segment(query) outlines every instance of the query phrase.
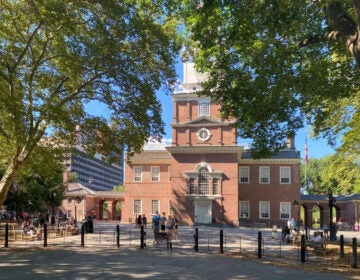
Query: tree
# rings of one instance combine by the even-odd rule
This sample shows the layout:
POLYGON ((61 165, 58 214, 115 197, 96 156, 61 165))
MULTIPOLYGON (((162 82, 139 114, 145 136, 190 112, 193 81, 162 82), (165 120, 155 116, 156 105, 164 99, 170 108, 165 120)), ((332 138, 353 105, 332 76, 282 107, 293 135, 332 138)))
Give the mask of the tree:
POLYGON ((132 0, 118 1, 114 0, 102 1, 98 0, 88 1, 52 0, 29 1, 21 0, 2 0, 0 14, 0 138, 1 142, 0 153, 2 162, 6 167, 4 174, 0 181, 0 205, 2 205, 13 180, 23 165, 29 158, 44 137, 50 132, 51 141, 41 143, 42 146, 69 145, 74 144, 76 139, 91 154, 97 152, 105 156, 124 148, 131 152, 138 152, 149 137, 158 138, 164 134, 160 103, 154 94, 163 84, 165 90, 169 90, 175 81, 174 61, 179 49, 176 33, 175 1, 140 1, 132 0), (97 102, 106 106, 109 111, 109 118, 100 117, 86 111, 85 106, 91 102, 97 102))
POLYGON ((3 204, 14 209, 13 210, 29 211, 36 212, 45 212, 50 206, 55 207, 60 205, 64 195, 63 174, 64 169, 63 160, 63 153, 62 149, 48 149, 37 147, 26 162, 21 170, 17 175, 13 184, 13 188, 11 188, 5 201, 3 204))
POLYGON ((302 184, 309 193, 314 194, 345 194, 345 195, 359 192, 360 172, 360 168, 359 164, 355 164, 352 158, 348 157, 341 157, 338 155, 330 155, 319 159, 311 159, 308 164, 302 164, 301 170, 302 184))
POLYGON ((204 84, 202 94, 207 95, 222 105, 222 116, 236 119, 240 137, 253 139, 252 151, 255 158, 269 156, 284 146, 285 138, 294 135, 299 128, 303 127, 305 121, 313 125, 315 137, 327 137, 329 144, 334 144, 335 137, 345 131, 356 131, 355 120, 351 126, 352 118, 358 118, 360 47, 360 0, 333 1, 287 0, 261 1, 246 0, 238 1, 200 1, 192 1, 188 0, 184 10, 185 24, 189 38, 188 44, 195 52, 195 62, 199 71, 208 73, 210 79, 204 84))

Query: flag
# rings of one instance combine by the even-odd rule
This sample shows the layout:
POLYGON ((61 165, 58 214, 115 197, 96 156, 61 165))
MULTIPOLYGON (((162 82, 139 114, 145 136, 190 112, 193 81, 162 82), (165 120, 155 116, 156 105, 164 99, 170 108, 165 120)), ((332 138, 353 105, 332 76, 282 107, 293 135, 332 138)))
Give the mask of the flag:
POLYGON ((308 154, 308 150, 307 137, 305 140, 305 163, 308 163, 309 161, 308 154))

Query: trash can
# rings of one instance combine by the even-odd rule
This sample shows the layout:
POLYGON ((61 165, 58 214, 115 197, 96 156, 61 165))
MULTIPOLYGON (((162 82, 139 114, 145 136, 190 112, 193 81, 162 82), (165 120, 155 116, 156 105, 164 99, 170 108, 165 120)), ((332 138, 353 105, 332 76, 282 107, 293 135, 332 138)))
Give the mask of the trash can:
POLYGON ((272 230, 272 239, 276 239, 275 240, 277 239, 277 226, 275 225, 273 225, 272 230))
POLYGON ((290 232, 289 231, 289 229, 287 225, 283 225, 282 228, 282 241, 286 241, 286 234, 287 236, 290 232))
POLYGON ((88 226, 88 233, 93 233, 94 227, 93 229, 94 222, 93 224, 93 220, 91 216, 88 216, 87 222, 88 226))

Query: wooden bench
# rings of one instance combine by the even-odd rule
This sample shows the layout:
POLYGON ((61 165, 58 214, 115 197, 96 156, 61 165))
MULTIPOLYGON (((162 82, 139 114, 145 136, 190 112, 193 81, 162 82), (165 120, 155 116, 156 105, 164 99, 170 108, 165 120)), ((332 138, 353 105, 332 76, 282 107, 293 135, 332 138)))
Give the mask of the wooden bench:
POLYGON ((320 254, 318 255, 326 256, 327 243, 327 239, 326 238, 322 238, 320 242, 318 242, 310 241, 306 243, 307 247, 308 247, 312 248, 315 254, 320 254))

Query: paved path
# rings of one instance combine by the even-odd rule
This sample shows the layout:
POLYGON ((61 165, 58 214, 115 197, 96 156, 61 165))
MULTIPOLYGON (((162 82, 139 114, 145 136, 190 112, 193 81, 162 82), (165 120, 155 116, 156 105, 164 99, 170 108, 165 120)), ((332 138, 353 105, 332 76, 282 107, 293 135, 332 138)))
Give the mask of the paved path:
MULTIPOLYGON (((51 246, 44 248, 40 246, 35 248, 0 248, 0 279, 10 280, 53 279, 76 279, 80 280, 93 279, 195 279, 214 279, 218 280, 237 279, 248 279, 252 280, 265 279, 276 279, 280 280, 299 279, 315 280, 354 279, 335 274, 318 273, 310 272, 300 269, 304 264, 299 263, 299 269, 293 269, 266 264, 266 260, 263 261, 230 257, 218 254, 198 253, 178 247, 171 251, 166 250, 162 247, 147 246, 144 250, 138 247, 104 248, 97 247, 93 248, 76 246, 72 247, 59 247, 51 246)), ((218 229, 201 228, 201 231, 218 231, 218 229)))
POLYGON ((276 279, 280 280, 299 279, 315 280, 350 279, 339 275, 331 274, 322 274, 304 271, 300 269, 291 269, 269 265, 253 260, 247 260, 217 255, 184 252, 175 250, 171 251, 166 251, 158 249, 142 250, 137 248, 115 249, 95 249, 75 247, 71 248, 53 248, 34 250, 27 250, 0 251, 1 262, 0 269, 0 279, 12 280, 33 279, 155 279, 229 279, 276 279))

